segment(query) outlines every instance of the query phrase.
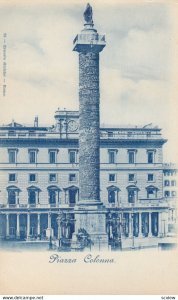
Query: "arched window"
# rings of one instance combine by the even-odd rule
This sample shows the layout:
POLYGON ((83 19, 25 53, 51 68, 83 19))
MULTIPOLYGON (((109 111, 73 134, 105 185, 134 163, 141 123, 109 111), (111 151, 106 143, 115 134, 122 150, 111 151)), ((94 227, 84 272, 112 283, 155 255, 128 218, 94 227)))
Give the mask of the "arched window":
POLYGON ((71 205, 75 205, 78 200, 79 196, 79 188, 73 185, 74 186, 67 187, 69 188, 64 188, 65 194, 65 202, 71 205))
POLYGON ((138 197, 138 191, 139 191, 138 187, 134 185, 131 185, 127 187, 128 193, 128 202, 131 203, 135 203, 137 201, 138 197))
POLYGON ((157 194, 158 188, 152 185, 151 185, 147 187, 146 186, 147 194, 147 198, 150 199, 156 199, 157 198, 157 194))
POLYGON ((8 204, 11 205, 16 205, 18 201, 18 198, 20 190, 18 187, 14 186, 9 186, 8 188, 7 186, 8 198, 8 204))
POLYGON ((39 203, 39 192, 41 191, 38 187, 32 186, 31 186, 27 188, 28 194, 28 202, 29 204, 34 206, 39 203))
POLYGON ((47 188, 48 192, 49 205, 50 204, 52 206, 56 206, 57 203, 59 203, 59 192, 61 191, 59 187, 54 185, 51 186, 50 186, 47 188))
POLYGON ((111 186, 110 186, 107 188, 108 192, 108 201, 110 204, 114 204, 118 203, 118 194, 120 190, 119 188, 113 185, 111 186))

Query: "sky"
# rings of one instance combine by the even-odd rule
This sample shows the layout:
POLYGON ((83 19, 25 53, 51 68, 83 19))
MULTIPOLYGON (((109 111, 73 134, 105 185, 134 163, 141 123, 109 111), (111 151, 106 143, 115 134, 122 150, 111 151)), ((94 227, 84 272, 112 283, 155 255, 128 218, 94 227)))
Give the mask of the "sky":
MULTIPOLYGON (((101 123, 123 126, 125 124, 139 125, 143 126, 150 123, 163 128, 163 136, 169 140, 165 147, 165 161, 174 161, 178 155, 175 145, 176 128, 177 127, 174 102, 172 97, 174 84, 174 76, 173 67, 175 63, 174 56, 175 50, 173 13, 174 7, 159 1, 155 4, 151 1, 145 2, 97 1, 92 0, 93 14, 94 23, 98 33, 106 35, 106 46, 100 55, 100 91, 101 123)), ((78 109, 78 53, 72 51, 74 37, 83 29, 83 13, 86 5, 86 1, 74 1, 52 1, 44 3, 27 1, 22 3, 6 1, 4 5, 0 3, 0 16, 1 48, 3 48, 3 33, 7 33, 6 42, 7 46, 6 55, 7 68, 6 83, 6 96, 0 95, 0 124, 8 124, 13 118, 17 123, 28 124, 33 124, 34 116, 38 115, 40 125, 49 124, 54 124, 54 112, 59 108, 78 109)))

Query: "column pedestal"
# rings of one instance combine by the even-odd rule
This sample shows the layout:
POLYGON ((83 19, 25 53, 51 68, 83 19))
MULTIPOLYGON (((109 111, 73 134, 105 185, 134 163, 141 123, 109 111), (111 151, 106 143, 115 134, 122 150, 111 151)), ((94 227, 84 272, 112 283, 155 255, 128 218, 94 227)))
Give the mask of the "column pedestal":
POLYGON ((86 231, 90 236, 91 242, 92 242, 90 247, 93 251, 93 249, 97 251, 103 250, 108 248, 108 236, 106 230, 106 211, 103 207, 103 209, 94 209, 94 207, 82 206, 84 207, 75 210, 75 232, 73 236, 73 247, 77 247, 77 236, 79 229, 85 229, 86 231))

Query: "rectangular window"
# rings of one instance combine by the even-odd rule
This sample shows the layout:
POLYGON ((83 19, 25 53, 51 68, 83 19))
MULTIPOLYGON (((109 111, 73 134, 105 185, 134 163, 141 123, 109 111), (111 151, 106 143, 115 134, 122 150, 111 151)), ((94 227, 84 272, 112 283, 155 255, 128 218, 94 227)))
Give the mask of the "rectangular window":
POLYGON ((154 178, 153 174, 148 174, 148 181, 151 182, 155 179, 154 178))
POLYGON ((29 163, 36 163, 36 151, 35 151, 31 150, 33 151, 29 151, 29 163))
POLYGON ((115 163, 115 151, 109 151, 109 163, 111 164, 115 163))
POLYGON ((16 204, 16 191, 14 190, 9 190, 8 193, 8 203, 12 205, 16 204))
POLYGON ((116 180, 116 174, 109 174, 109 182, 115 182, 116 180))
POLYGON ((170 197, 170 191, 165 191, 164 194, 165 197, 170 197))
POLYGON ((71 182, 72 181, 76 181, 76 174, 69 174, 69 181, 71 182))
POLYGON ((49 163, 53 164, 56 163, 56 151, 49 151, 49 163))
POLYGON ((76 163, 76 151, 69 151, 69 162, 73 164, 74 163, 76 163))
POLYGON ((163 170, 164 176, 169 176, 170 175, 169 171, 165 170, 163 170))
POLYGON ((131 137, 132 136, 132 132, 127 132, 127 137, 131 137))
POLYGON ((15 182, 16 180, 16 174, 14 172, 13 174, 9 174, 9 182, 15 182))
POLYGON ((31 182, 35 182, 36 180, 36 174, 29 174, 29 181, 31 182))
POLYGON ((174 180, 171 181, 171 186, 176 186, 176 181, 174 180))
POLYGON ((130 151, 129 150, 128 155, 129 164, 134 164, 135 162, 135 152, 134 151, 130 151))
POLYGON ((156 198, 156 190, 154 189, 148 189, 147 192, 147 198, 152 199, 156 198))
POLYGON ((8 131, 8 135, 11 136, 15 136, 16 134, 16 132, 14 131, 8 131))
POLYGON ((14 150, 10 150, 9 153, 9 163, 16 163, 16 151, 14 150))
POLYGON ((108 132, 108 137, 113 137, 114 136, 113 132, 108 132))
POLYGON ((57 180, 57 175, 55 174, 49 174, 49 181, 52 182, 56 182, 57 180))
POLYGON ((29 204, 36 204, 36 202, 37 194, 35 190, 29 190, 28 193, 29 204))
POLYGON ((137 198, 137 190, 131 189, 129 190, 128 191, 128 202, 131 203, 135 203, 135 202, 137 198))
POLYGON ((135 174, 129 174, 129 179, 128 177, 129 182, 134 182, 135 180, 135 174))
POLYGON ((154 161, 154 155, 153 151, 148 151, 148 163, 152 164, 154 161))
POLYGON ((176 195, 176 191, 172 191, 171 194, 172 197, 175 197, 176 195))
POLYGON ((36 135, 35 131, 29 131, 29 136, 35 136, 36 135))
POLYGON ((169 180, 165 180, 164 182, 164 186, 170 186, 170 181, 169 180))

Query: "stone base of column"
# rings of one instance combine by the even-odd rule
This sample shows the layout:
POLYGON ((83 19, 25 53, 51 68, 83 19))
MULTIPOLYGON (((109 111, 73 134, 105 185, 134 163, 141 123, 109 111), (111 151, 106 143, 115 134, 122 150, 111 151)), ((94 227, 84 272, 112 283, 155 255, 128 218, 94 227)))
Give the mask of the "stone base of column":
POLYGON ((86 231, 90 236, 91 242, 91 249, 98 250, 103 250, 107 248, 108 246, 108 236, 106 230, 106 211, 104 207, 102 207, 99 210, 96 206, 92 205, 88 206, 87 205, 80 207, 80 206, 74 211, 75 215, 75 231, 73 235, 72 244, 74 248, 77 241, 77 235, 79 230, 82 229, 86 230, 86 231))

